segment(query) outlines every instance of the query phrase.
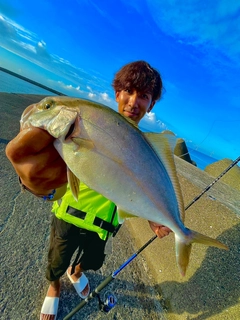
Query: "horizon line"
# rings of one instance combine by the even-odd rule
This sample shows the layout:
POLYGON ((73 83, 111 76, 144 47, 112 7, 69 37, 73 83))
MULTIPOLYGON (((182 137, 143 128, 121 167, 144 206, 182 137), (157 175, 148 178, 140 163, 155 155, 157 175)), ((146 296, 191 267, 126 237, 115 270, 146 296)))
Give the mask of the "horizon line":
POLYGON ((0 66, 0 71, 7 73, 13 76, 30 83, 36 86, 41 87, 41 88, 56 94, 60 96, 66 96, 66 95, 54 89, 48 87, 40 83, 23 76, 8 69, 4 68, 0 66))

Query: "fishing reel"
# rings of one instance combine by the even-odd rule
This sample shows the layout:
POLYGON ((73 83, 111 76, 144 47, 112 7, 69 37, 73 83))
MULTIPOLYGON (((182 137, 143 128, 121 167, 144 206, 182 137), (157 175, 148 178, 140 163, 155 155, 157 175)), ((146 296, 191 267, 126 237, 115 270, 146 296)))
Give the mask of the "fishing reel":
POLYGON ((105 301, 103 302, 100 297, 101 296, 97 295, 99 302, 99 308, 101 312, 107 313, 112 310, 115 306, 117 302, 116 296, 112 293, 111 292, 107 292, 106 294, 105 292, 104 299, 105 301))

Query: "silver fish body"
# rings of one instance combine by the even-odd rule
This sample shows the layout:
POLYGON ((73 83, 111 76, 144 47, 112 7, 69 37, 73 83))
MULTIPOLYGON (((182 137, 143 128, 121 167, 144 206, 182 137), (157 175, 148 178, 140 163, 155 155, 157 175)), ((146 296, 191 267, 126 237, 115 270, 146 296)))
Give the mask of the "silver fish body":
POLYGON ((166 136, 162 134, 144 134, 136 126, 121 115, 108 107, 84 100, 65 97, 49 97, 28 109, 23 115, 21 121, 22 129, 31 126, 45 129, 55 138, 54 145, 72 173, 79 179, 91 188, 95 190, 116 204, 120 215, 128 214, 146 219, 169 227, 175 234, 177 261, 180 271, 184 275, 187 268, 192 242, 199 242, 225 249, 226 246, 215 240, 188 229, 184 224, 184 205, 173 157, 172 149, 166 136))

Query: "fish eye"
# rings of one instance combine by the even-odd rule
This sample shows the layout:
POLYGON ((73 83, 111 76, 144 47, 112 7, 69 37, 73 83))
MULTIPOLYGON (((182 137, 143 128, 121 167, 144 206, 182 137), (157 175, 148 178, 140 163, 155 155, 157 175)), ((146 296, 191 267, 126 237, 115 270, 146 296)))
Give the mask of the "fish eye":
POLYGON ((50 103, 46 103, 44 107, 44 109, 50 109, 51 108, 51 104, 50 103))

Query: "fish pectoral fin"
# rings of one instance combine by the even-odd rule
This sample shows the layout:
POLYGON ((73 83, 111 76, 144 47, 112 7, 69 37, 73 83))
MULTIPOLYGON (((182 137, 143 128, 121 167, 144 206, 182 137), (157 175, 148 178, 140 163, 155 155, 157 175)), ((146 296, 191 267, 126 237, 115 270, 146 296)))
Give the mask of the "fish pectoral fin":
POLYGON ((70 188, 71 191, 75 200, 78 201, 79 188, 80 182, 80 181, 68 167, 67 170, 67 175, 68 181, 70 188))
POLYGON ((74 143, 80 147, 80 149, 84 149, 84 148, 89 150, 90 148, 90 150, 94 148, 94 144, 92 140, 82 138, 78 137, 73 137, 71 138, 74 143))
POLYGON ((179 268, 180 272, 183 276, 185 275, 188 264, 191 251, 192 243, 200 243, 205 245, 210 246, 216 247, 220 249, 229 250, 229 248, 224 244, 217 240, 197 232, 189 229, 189 233, 187 242, 185 242, 179 239, 177 235, 175 233, 175 244, 176 254, 177 264, 179 268))
POLYGON ((124 220, 128 218, 131 218, 136 217, 138 216, 129 213, 119 208, 117 208, 118 217, 119 223, 123 223, 124 220))

